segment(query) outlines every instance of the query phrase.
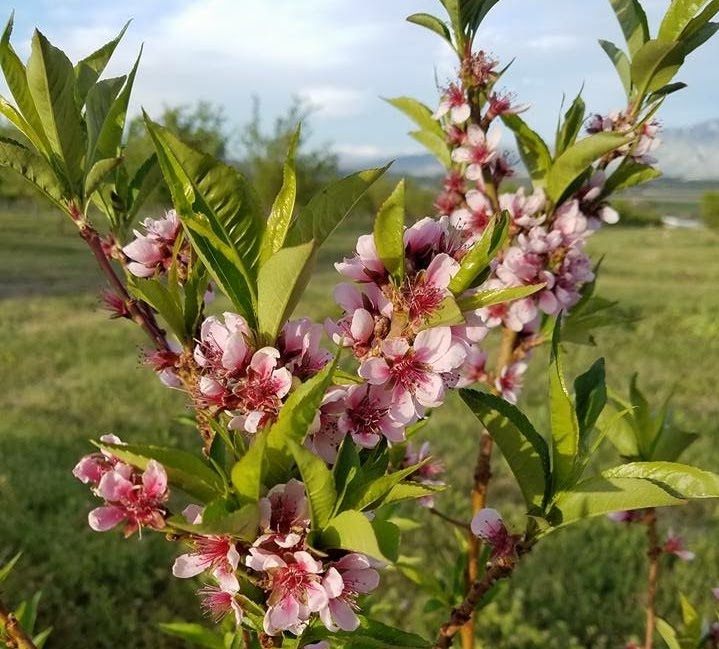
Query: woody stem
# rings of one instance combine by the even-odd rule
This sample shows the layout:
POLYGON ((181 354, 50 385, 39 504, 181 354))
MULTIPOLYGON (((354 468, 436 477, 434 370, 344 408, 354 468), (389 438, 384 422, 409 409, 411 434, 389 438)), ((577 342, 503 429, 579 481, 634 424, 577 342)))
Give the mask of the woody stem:
POLYGON ((13 613, 8 610, 4 604, 0 601, 0 627, 3 631, 5 636, 5 645, 10 649, 37 649, 31 638, 22 627, 13 613))
POLYGON ((659 543, 657 524, 657 517, 655 508, 647 512, 644 521, 647 527, 647 532, 648 548, 647 553, 649 561, 646 610, 646 621, 644 649, 653 649, 655 628, 656 626, 656 616, 655 605, 660 573, 660 558, 662 553, 662 549, 659 543))

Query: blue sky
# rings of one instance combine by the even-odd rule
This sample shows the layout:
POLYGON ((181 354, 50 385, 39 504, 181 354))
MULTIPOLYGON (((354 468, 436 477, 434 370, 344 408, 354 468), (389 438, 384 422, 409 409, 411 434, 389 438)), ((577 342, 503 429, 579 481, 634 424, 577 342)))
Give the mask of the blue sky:
MULTIPOLYGON (((135 92, 133 112, 144 106, 152 115, 165 104, 174 105, 206 98, 224 106, 230 125, 247 121, 253 95, 259 95, 267 120, 285 109, 293 95, 301 95, 319 108, 312 122, 316 142, 331 142, 338 151, 348 154, 386 157, 420 150, 406 134, 409 124, 379 98, 411 94, 433 106, 436 102, 435 76, 442 82, 449 78, 454 64, 450 52, 438 37, 403 20, 409 14, 418 11, 440 12, 439 1, 424 0, 136 0, 15 0, 15 4, 2 0, 6 13, 16 8, 15 47, 26 57, 31 30, 36 25, 75 60, 107 40, 131 17, 134 21, 108 72, 116 74, 127 71, 142 42, 146 45, 135 92)), ((624 45, 608 0, 501 0, 486 19, 477 43, 506 62, 517 57, 502 85, 533 106, 526 118, 543 134, 553 131, 563 92, 573 96, 584 82, 588 108, 601 112, 620 107, 623 96, 613 68, 595 41, 603 37, 624 45)), ((691 57, 679 78, 691 86, 671 99, 660 117, 666 127, 683 126, 719 116, 719 38, 691 57)), ((669 0, 644 0, 654 27, 669 0)))

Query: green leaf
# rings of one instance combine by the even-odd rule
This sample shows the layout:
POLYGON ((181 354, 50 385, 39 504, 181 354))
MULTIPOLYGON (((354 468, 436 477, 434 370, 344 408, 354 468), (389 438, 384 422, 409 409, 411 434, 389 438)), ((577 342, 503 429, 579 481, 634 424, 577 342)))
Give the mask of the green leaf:
POLYGON ((171 636, 180 638, 188 642, 193 645, 207 649, 227 649, 222 634, 213 630, 207 629, 198 624, 183 622, 174 622, 172 623, 160 623, 159 628, 165 633, 171 636))
POLYGON ((266 455, 268 463, 267 470, 267 479, 269 484, 276 484, 285 480, 289 471, 292 467, 293 459, 288 444, 289 440, 302 444, 315 417, 327 389, 332 381, 333 373, 338 361, 338 355, 332 363, 328 363, 319 373, 303 383, 293 391, 281 409, 277 420, 269 429, 267 441, 266 455))
POLYGON ((693 647, 698 647, 701 641, 703 632, 702 625, 702 619, 695 607, 689 601, 684 594, 680 593, 680 601, 683 625, 683 640, 687 641, 688 646, 693 647))
POLYGON ((389 165, 384 167, 369 169, 354 173, 330 184, 325 187, 311 199, 305 207, 301 208, 297 217, 290 228, 287 245, 295 245, 309 241, 314 239, 315 247, 319 248, 356 206, 370 187, 385 173, 389 165))
POLYGON ((439 35, 451 45, 452 43, 451 34, 446 24, 436 17, 432 15, 424 13, 418 13, 409 16, 406 21, 422 26, 439 35))
POLYGON ((546 284, 539 284, 537 285, 521 286, 496 289, 489 289, 479 290, 468 295, 462 297, 457 300, 458 305, 463 312, 471 311, 493 305, 512 301, 526 297, 535 293, 543 289, 546 284))
POLYGON ((178 449, 150 445, 132 444, 120 444, 96 443, 98 447, 121 460, 142 470, 146 468, 150 460, 154 459, 164 467, 167 473, 168 481, 190 495, 199 499, 204 502, 209 502, 223 491, 222 479, 204 461, 192 454, 178 449))
POLYGON ((429 107, 422 103, 410 97, 398 97, 384 100, 399 110, 407 116, 423 131, 436 134, 444 143, 445 134, 439 121, 433 117, 433 113, 429 107))
POLYGON ((682 431, 672 426, 665 426, 660 429, 658 436, 655 441, 651 455, 651 459, 655 461, 676 461, 687 448, 693 443, 699 439, 699 435, 695 433, 682 431))
POLYGON ((597 423, 602 435, 606 436, 623 458, 630 458, 637 459, 640 455, 636 433, 633 424, 633 420, 628 414, 630 409, 617 407, 615 403, 609 402, 605 408, 597 423))
POLYGON ((681 66, 686 55, 680 43, 649 40, 636 54, 631 65, 632 78, 637 91, 637 98, 642 99, 650 92, 655 91, 669 83, 681 66))
POLYGON ((396 485, 390 490, 382 500, 382 505, 387 505, 408 500, 414 500, 427 497, 442 492, 447 488, 443 485, 435 485, 423 484, 416 482, 404 482, 396 485))
POLYGON ((186 331, 184 313, 181 305, 177 298, 177 294, 172 291, 164 284, 156 279, 144 279, 128 276, 127 285, 129 292, 135 297, 147 303, 158 312, 179 340, 184 340, 192 336, 192 332, 186 331))
POLYGON ((711 0, 703 10, 698 15, 688 22, 679 37, 683 47, 685 54, 689 54, 713 36, 719 28, 719 23, 713 23, 709 22, 719 11, 719 0, 711 0))
POLYGON ((509 234, 509 228, 510 218, 506 211, 491 219, 480 238, 463 257, 459 269, 450 281, 449 288, 451 292, 457 295, 470 288, 480 274, 488 268, 491 261, 504 246, 509 234))
POLYGON ((43 649, 47 641, 53 630, 53 626, 45 629, 37 635, 34 635, 32 639, 36 649, 43 649))
POLYGON ((127 21, 117 36, 91 54, 79 61, 75 67, 75 73, 77 80, 77 94, 81 105, 84 104, 90 90, 95 84, 106 67, 118 44, 123 37, 131 21, 127 21))
MULTIPOLYGON (((199 524, 189 524, 183 516, 175 516, 168 519, 167 525, 178 530, 200 535, 229 535, 252 543, 258 536, 259 521, 260 517, 258 503, 248 503, 236 511, 228 512, 224 509, 224 502, 216 516, 199 524)), ((204 518, 209 518, 208 513, 212 505, 211 503, 205 510, 204 518)))
POLYGON ((0 167, 7 167, 21 176, 60 210, 66 211, 65 197, 63 189, 58 180, 54 171, 42 156, 29 150, 17 141, 0 136, 0 167))
POLYGON ((343 506, 356 509, 362 511, 369 509, 376 509, 395 486, 399 485, 404 480, 408 478, 423 466, 428 460, 417 464, 382 476, 366 484, 363 489, 354 492, 355 497, 349 502, 343 502, 343 506))
POLYGON ((10 38, 13 28, 14 16, 11 15, 0 41, 0 63, 6 82, 19 109, 16 113, 22 118, 22 122, 27 125, 28 133, 16 123, 14 119, 7 114, 3 113, 18 128, 23 132, 39 151, 49 155, 51 150, 49 142, 45 134, 42 123, 30 91, 25 65, 21 61, 10 43, 10 38))
POLYGON ((579 451, 579 425, 571 397, 566 386, 562 365, 560 344, 561 328, 559 319, 554 330, 550 359, 549 378, 550 416, 552 440, 552 470, 554 482, 553 488, 556 491, 570 483, 574 477, 575 466, 579 451))
POLYGON ((708 0, 672 0, 668 7, 660 26, 657 38, 662 41, 672 42, 678 40, 684 30, 694 18, 699 11, 707 4, 708 0))
POLYGON ((468 389, 460 389, 460 396, 485 427, 500 449, 519 485, 528 508, 542 507, 548 496, 551 485, 549 450, 545 441, 519 409, 503 399, 497 396, 468 389))
POLYGON ((645 459, 650 459, 651 453, 659 431, 659 427, 654 420, 652 415, 651 408, 645 396, 641 391, 638 385, 638 376, 635 372, 630 381, 630 388, 629 390, 632 409, 631 416, 635 424, 634 428, 636 433, 641 457, 645 459))
POLYGON ((146 125, 155 145, 161 169, 171 192, 175 206, 193 246, 217 284, 228 296, 239 313, 246 318, 252 328, 256 325, 255 305, 256 301, 256 269, 263 226, 257 211, 253 193, 240 173, 233 168, 184 144, 165 128, 154 123, 145 115, 146 125))
POLYGON ((580 91, 565 114, 563 123, 557 134, 557 138, 555 150, 555 155, 559 155, 565 151, 568 147, 574 144, 584 122, 586 106, 580 91))
POLYGON ((656 628, 662 639, 666 644, 668 649, 682 649, 677 636, 677 631, 667 622, 661 618, 656 618, 656 628))
POLYGON ((559 493, 554 501, 554 507, 550 512, 549 519, 554 529, 571 524, 583 519, 613 512, 647 508, 679 505, 686 504, 685 500, 676 497, 652 481, 634 477, 613 477, 603 475, 592 477, 582 481, 568 490, 559 493))
POLYGON ((322 459, 304 447, 291 440, 289 445, 305 486, 310 510, 312 525, 313 529, 323 529, 330 522, 337 500, 337 495, 332 473, 322 459))
POLYGON ((399 530, 394 524, 377 519, 371 522, 365 515, 357 511, 348 510, 340 513, 331 520, 321 534, 321 542, 324 548, 343 549, 363 553, 373 558, 381 560, 395 561, 398 556, 399 530))
POLYGON ((269 429, 264 429, 255 435, 251 442, 247 451, 234 465, 231 472, 231 480, 238 494, 243 498, 251 502, 257 502, 261 496, 263 483, 265 452, 269 429))
POLYGON ((91 162, 104 158, 116 157, 120 150, 130 98, 142 53, 142 48, 127 78, 111 79, 103 80, 93 87, 88 94, 86 113, 88 117, 88 141, 87 160, 91 162))
POLYGON ((639 0, 610 0, 625 37, 630 53, 633 56, 650 37, 647 18, 639 0))
POLYGON ((552 165, 552 158, 549 149, 543 139, 534 131, 517 115, 503 115, 502 119, 505 125, 512 130, 515 136, 521 158, 530 176, 534 187, 543 187, 547 181, 547 176, 552 165))
POLYGON ((457 43, 458 52, 464 43, 464 34, 463 25, 460 12, 461 0, 440 0, 448 14, 450 21, 457 43))
POLYGON ((631 76, 631 63, 625 52, 619 48, 612 42, 600 39, 599 42, 600 45, 614 65, 625 91, 626 95, 629 96, 631 92, 632 79, 631 76))
POLYGON ((84 195, 87 199, 93 195, 100 187, 106 179, 108 175, 122 163, 122 158, 110 158, 99 160, 94 164, 88 173, 85 180, 84 195))
POLYGON ((451 155, 449 147, 444 136, 441 136, 434 131, 426 130, 410 131, 410 136, 416 141, 426 148, 429 152, 433 154, 445 168, 450 168, 452 164, 451 155))
POLYGON ((689 465, 672 462, 634 462, 619 466, 603 472, 604 477, 615 478, 640 478, 648 480, 666 490, 677 498, 690 499, 719 498, 719 475, 689 465))
POLYGON ((465 32, 471 35, 475 34, 483 20, 492 7, 496 5, 499 0, 462 0, 460 3, 462 24, 465 32))
POLYGON ((674 82, 666 85, 660 88, 649 96, 648 100, 650 103, 662 99, 667 96, 683 89, 687 87, 687 84, 682 82, 674 82))
POLYGON ((49 157, 49 145, 40 138, 35 131, 17 109, 0 96, 0 114, 6 118, 11 124, 27 138, 37 151, 49 157))
POLYGON ((160 184, 162 180, 162 172, 158 163, 157 154, 153 153, 138 168, 129 183, 127 189, 127 212, 126 217, 128 222, 131 222, 144 204, 147 199, 160 184))
POLYGON ((258 278, 258 300, 257 311, 260 334, 272 345, 281 329, 293 313, 311 276, 316 258, 316 248, 313 240, 302 244, 282 248, 271 256, 260 268, 258 278))
POLYGON ((368 619, 363 616, 359 616, 361 625, 354 632, 340 632, 336 635, 347 640, 356 649, 364 648, 381 649, 428 649, 433 645, 419 636, 391 627, 379 622, 368 619))
POLYGON ((39 591, 34 594, 30 600, 25 600, 18 607, 15 612, 19 624, 28 634, 33 635, 35 624, 36 624, 38 608, 42 593, 39 591))
POLYGON ((556 204, 560 203, 565 193, 578 178, 588 170, 593 163, 605 155, 629 142, 630 138, 614 133, 596 133, 580 140, 566 150, 555 160, 546 176, 546 188, 549 198, 556 204))
POLYGON ((639 163, 634 161, 629 158, 625 158, 616 170, 610 175, 605 184, 602 193, 605 196, 609 196, 615 193, 643 183, 648 182, 662 175, 660 171, 649 165, 639 163))
POLYGON ((27 69, 29 89, 45 132, 53 152, 64 164, 65 172, 71 188, 78 196, 82 190, 83 171, 82 162, 85 152, 86 136, 75 94, 75 79, 73 66, 65 54, 51 44, 37 29, 32 37, 32 50, 27 69))
POLYGON ((576 378, 574 383, 576 406, 576 411, 579 428, 579 435, 580 449, 583 454, 587 453, 589 449, 588 443, 589 437, 597 421, 607 402, 607 393, 605 379, 605 366, 604 359, 600 357, 587 371, 576 378))
POLYGON ((297 191, 297 180, 295 168, 295 157, 298 144, 300 140, 301 128, 299 124, 290 141, 287 156, 283 168, 283 183, 273 203, 267 222, 262 241, 260 256, 260 265, 264 264, 273 254, 278 252, 283 246, 291 223, 294 210, 297 191))
POLYGON ((2 566, 0 568, 0 584, 2 584, 7 578, 19 560, 23 553, 19 552, 2 566))
POLYGON ((404 239, 405 201, 405 187, 404 180, 401 180, 388 198, 381 206, 374 222, 374 242, 380 259, 389 273, 398 285, 404 279, 404 260, 405 256, 404 239))
POLYGON ((446 296, 442 301, 436 310, 428 317, 424 318, 421 324, 416 330, 419 331, 435 327, 444 326, 451 326, 464 323, 465 319, 463 314, 454 298, 450 296, 446 296))

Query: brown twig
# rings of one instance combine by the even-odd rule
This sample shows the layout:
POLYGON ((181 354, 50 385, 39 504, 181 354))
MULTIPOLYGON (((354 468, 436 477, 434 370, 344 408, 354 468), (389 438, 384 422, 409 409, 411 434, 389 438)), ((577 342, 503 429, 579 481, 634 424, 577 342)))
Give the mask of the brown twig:
POLYGON ((490 561, 482 577, 472 583, 464 599, 460 605, 453 609, 449 620, 441 628, 434 645, 433 649, 449 649, 455 636, 461 631, 463 632, 474 615, 476 609, 484 597, 492 588, 498 582, 509 577, 516 567, 521 556, 530 551, 534 541, 526 538, 518 544, 514 556, 497 558, 490 561))
POLYGON ((0 600, 0 627, 4 631, 5 638, 3 641, 8 649, 38 649, 30 637, 22 627, 13 613, 7 609, 5 605, 0 600))
POLYGON ((454 518, 449 516, 433 507, 429 508, 430 513, 452 524, 467 531, 471 530, 470 529, 470 525, 467 523, 454 518))
POLYGON ((647 528, 647 535, 648 545, 647 554, 649 561, 646 610, 646 621, 644 649, 653 649, 656 620, 655 602, 658 588, 660 569, 660 558, 662 554, 662 548, 659 542, 656 510, 652 508, 645 515, 643 521, 647 528))
MULTIPOLYGON (((471 494, 472 516, 486 506, 488 489, 491 478, 491 459, 493 448, 493 439, 485 430, 481 437, 479 451, 473 477, 473 485, 471 494)), ((479 559, 481 544, 478 538, 470 532, 468 539, 467 583, 470 590, 477 581, 479 576, 479 559)), ((505 327, 497 361, 496 376, 499 377, 503 368, 511 363, 518 337, 515 332, 505 327)), ((474 617, 471 613, 461 633, 462 645, 463 649, 474 649, 474 617)))

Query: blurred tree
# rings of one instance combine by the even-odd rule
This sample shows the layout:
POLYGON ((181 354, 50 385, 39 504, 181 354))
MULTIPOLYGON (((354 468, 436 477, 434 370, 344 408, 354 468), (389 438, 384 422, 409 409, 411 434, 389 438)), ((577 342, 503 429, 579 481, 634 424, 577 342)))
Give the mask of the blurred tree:
POLYGON ((613 206, 620 215, 620 225, 632 227, 661 226, 661 216, 655 205, 650 202, 633 200, 617 200, 613 202, 613 206))
POLYGON ((719 229, 719 192, 714 191, 704 193, 702 198, 700 212, 702 220, 707 227, 714 229, 719 229))
POLYGON ((285 113, 275 118, 271 128, 266 133, 263 129, 261 105, 259 98, 255 97, 253 101, 252 118, 240 131, 241 156, 240 167, 252 180, 266 209, 270 207, 282 183, 282 169, 290 141, 298 124, 302 122, 302 130, 296 158, 296 170, 298 182, 298 204, 303 205, 322 187, 338 175, 338 165, 337 156, 330 152, 328 146, 308 150, 307 143, 312 133, 308 123, 313 110, 296 97, 285 113))

